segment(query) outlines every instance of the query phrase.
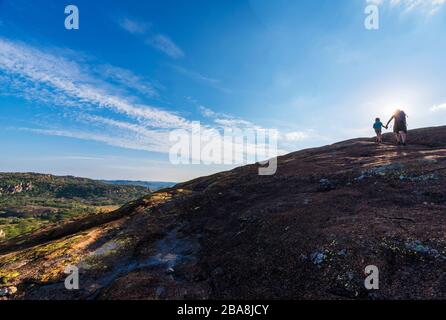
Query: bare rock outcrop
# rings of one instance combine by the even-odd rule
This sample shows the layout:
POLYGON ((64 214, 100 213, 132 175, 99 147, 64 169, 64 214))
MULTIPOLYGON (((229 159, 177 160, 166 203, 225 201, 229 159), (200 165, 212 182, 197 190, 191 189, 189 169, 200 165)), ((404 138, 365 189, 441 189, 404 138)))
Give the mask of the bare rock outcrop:
POLYGON ((355 139, 320 148, 302 150, 279 158, 277 175, 259 177, 257 165, 251 165, 184 183, 149 195, 122 208, 105 220, 91 218, 0 244, 0 276, 7 285, 19 288, 14 299, 208 299, 438 299, 446 297, 446 127, 418 129, 409 133, 409 147, 398 147, 391 143, 391 136, 385 136, 386 143, 378 146, 370 139, 355 139), (70 264, 76 265, 80 272, 80 291, 65 291, 63 269, 70 264), (370 291, 364 287, 365 269, 370 264, 380 269, 380 290, 370 291))

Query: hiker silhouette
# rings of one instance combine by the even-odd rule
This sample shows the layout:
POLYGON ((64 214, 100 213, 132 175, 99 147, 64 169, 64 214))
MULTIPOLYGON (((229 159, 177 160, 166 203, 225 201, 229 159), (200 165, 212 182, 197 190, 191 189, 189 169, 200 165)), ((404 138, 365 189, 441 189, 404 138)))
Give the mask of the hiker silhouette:
POLYGON ((406 120, 407 116, 405 112, 403 110, 397 109, 387 123, 385 127, 389 127, 388 126, 392 120, 394 120, 393 131, 395 135, 397 143, 397 145, 406 145, 407 137, 407 122, 406 120))
POLYGON ((383 124, 380 119, 381 118, 377 118, 376 117, 375 122, 373 125, 373 129, 375 130, 376 136, 376 141, 379 145, 380 144, 382 143, 382 129, 383 127, 387 129, 383 124))

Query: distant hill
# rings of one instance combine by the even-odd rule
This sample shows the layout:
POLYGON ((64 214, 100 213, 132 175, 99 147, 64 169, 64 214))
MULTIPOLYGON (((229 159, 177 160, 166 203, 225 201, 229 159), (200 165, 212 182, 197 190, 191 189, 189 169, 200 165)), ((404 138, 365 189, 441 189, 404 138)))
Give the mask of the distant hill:
POLYGON ((45 174, 29 173, 0 173, 0 238, 9 238, 38 229, 50 224, 93 214, 108 212, 116 209, 125 203, 141 197, 149 193, 146 187, 136 186, 111 185, 100 181, 70 176, 57 176, 45 174))
POLYGON ((168 182, 148 181, 141 181, 121 180, 101 180, 104 182, 108 184, 119 185, 123 185, 140 186, 148 188, 151 192, 157 191, 161 189, 173 187, 176 183, 172 182, 168 182))

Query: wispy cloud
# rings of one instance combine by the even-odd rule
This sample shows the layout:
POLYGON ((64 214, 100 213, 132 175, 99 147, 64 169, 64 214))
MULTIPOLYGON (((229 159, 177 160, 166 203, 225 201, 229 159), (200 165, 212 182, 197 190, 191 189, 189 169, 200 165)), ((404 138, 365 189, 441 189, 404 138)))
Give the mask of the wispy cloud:
MULTIPOLYGON (((135 102, 135 97, 116 94, 123 85, 135 87, 142 91, 148 90, 151 94, 151 87, 142 86, 140 79, 128 71, 111 66, 105 66, 106 73, 98 72, 97 68, 74 61, 69 61, 53 54, 47 49, 40 49, 21 43, 0 38, 0 70, 1 94, 8 94, 12 92, 33 102, 41 102, 63 108, 70 107, 65 114, 76 121, 77 125, 73 128, 65 127, 61 129, 54 125, 49 125, 45 128, 22 128, 29 132, 101 142, 113 146, 132 149, 167 153, 169 146, 169 134, 171 129, 183 129, 190 130, 192 122, 173 113, 140 103, 135 102), (111 117, 106 117, 93 114, 101 111, 104 108, 111 117), (81 123, 88 124, 82 128, 81 123), (129 79, 124 79, 126 74, 129 79)), ((214 126, 203 126, 203 136, 211 138, 215 136, 215 130, 224 126, 255 126, 249 122, 213 112, 208 110, 212 115, 222 117, 214 120, 214 126)))
POLYGON ((134 35, 144 36, 146 40, 145 41, 146 44, 165 54, 171 58, 176 59, 182 58, 185 55, 182 49, 168 36, 164 34, 158 33, 150 30, 150 25, 144 22, 139 21, 135 19, 126 17, 118 21, 118 23, 121 28, 134 35))
POLYGON ((165 130, 155 129, 150 129, 142 125, 127 122, 99 116, 88 114, 79 114, 77 117, 78 120, 86 122, 93 125, 98 126, 104 125, 113 128, 112 130, 115 134, 119 134, 116 129, 122 130, 125 132, 133 132, 135 135, 135 137, 147 146, 150 145, 157 147, 151 151, 157 150, 164 149, 168 143, 169 131, 165 130))
POLYGON ((74 138, 84 140, 101 142, 111 146, 119 147, 129 149, 146 151, 153 152, 160 152, 164 153, 168 152, 168 146, 164 145, 158 146, 147 144, 148 140, 139 140, 132 137, 124 138, 126 137, 112 136, 108 135, 89 132, 79 131, 62 130, 48 129, 24 128, 20 128, 20 130, 44 135, 74 138))
POLYGON ((217 112, 209 108, 202 105, 201 104, 198 108, 201 114, 206 117, 209 118, 223 118, 228 119, 233 118, 233 117, 227 114, 219 112, 217 112))
POLYGON ((218 90, 224 93, 228 93, 232 91, 222 85, 220 80, 218 79, 213 78, 196 71, 188 69, 185 68, 177 65, 173 65, 172 67, 175 71, 184 76, 192 80, 202 83, 218 90))
POLYGON ((146 43, 153 47, 161 52, 165 53, 167 55, 172 58, 177 59, 184 57, 184 53, 181 48, 174 43, 168 36, 160 34, 155 34, 157 35, 152 36, 146 40, 146 43))
POLYGON ((431 111, 436 112, 434 111, 439 111, 446 110, 446 103, 444 103, 442 104, 436 105, 431 108, 431 111))
POLYGON ((201 74, 201 73, 191 70, 189 70, 183 67, 179 66, 173 66, 174 70, 192 79, 213 85, 218 85, 220 82, 220 80, 209 77, 201 74))
POLYGON ((101 75, 112 81, 124 86, 130 89, 134 89, 140 93, 149 96, 153 97, 158 96, 158 93, 154 86, 148 80, 141 77, 126 69, 109 65, 101 65, 98 69, 101 75))
POLYGON ((15 42, 0 38, 0 69, 11 81, 10 85, 15 88, 17 92, 32 96, 33 100, 42 100, 46 102, 51 100, 60 105, 92 106, 111 110, 144 122, 145 124, 164 128, 171 128, 185 126, 189 122, 175 114, 152 106, 134 103, 132 97, 122 97, 113 93, 119 92, 118 88, 113 88, 112 84, 105 82, 101 79, 94 78, 90 69, 84 65, 82 66, 76 63, 21 43, 15 42), (22 91, 18 90, 22 87, 22 91))
POLYGON ((55 161, 62 160, 70 160, 89 161, 102 161, 106 160, 102 157, 96 157, 80 155, 62 155, 60 156, 49 156, 39 157, 40 160, 50 161, 57 160, 55 161))
POLYGON ((132 34, 143 34, 147 32, 150 26, 149 24, 134 19, 128 18, 124 18, 120 20, 119 19, 118 23, 121 28, 128 32, 132 34))
POLYGON ((199 106, 199 110, 202 115, 209 118, 216 117, 218 116, 218 114, 212 110, 204 106, 199 106))
POLYGON ((367 3, 372 3, 380 5, 387 5, 392 8, 398 8, 402 9, 405 13, 417 11, 425 14, 432 15, 436 14, 440 10, 445 3, 446 5, 446 0, 366 0, 367 3))
MULTIPOLYGON (((209 108, 204 106, 199 106, 199 110, 201 114, 205 117, 213 120, 216 125, 224 128, 225 127, 237 128, 241 129, 264 130, 265 128, 261 126, 255 124, 249 121, 237 118, 234 117, 225 113, 216 112, 209 108)), ((292 144, 300 142, 309 138, 309 133, 304 131, 286 131, 284 132, 279 132, 279 143, 283 143, 283 146, 290 151, 294 150, 292 144)))
MULTIPOLYGON (((47 48, 39 48, 0 37, 0 94, 7 95, 13 94, 25 99, 61 109, 63 116, 74 123, 68 124, 64 122, 63 128, 55 122, 45 123, 32 127, 21 128, 21 130, 38 134, 94 141, 121 148, 163 153, 168 153, 170 147, 169 136, 172 129, 183 129, 190 132, 192 125, 192 120, 184 118, 175 113, 142 103, 133 95, 122 94, 122 87, 131 88, 135 91, 149 95, 156 94, 152 86, 142 78, 125 69, 108 65, 95 66, 83 58, 79 61, 66 59, 47 48)), ((199 111, 209 120, 202 127, 202 141, 217 141, 222 142, 220 133, 227 127, 242 129, 261 129, 263 128, 249 121, 226 114, 217 112, 202 106, 199 111)), ((303 134, 290 132, 280 135, 286 142, 297 142, 304 138, 303 134)), ((258 151, 256 146, 249 144, 246 151, 250 155, 258 151)), ((245 152, 241 144, 238 149, 240 153, 245 152)))
POLYGON ((294 131, 296 132, 291 132, 284 134, 284 137, 286 141, 292 142, 296 142, 301 141, 307 138, 308 136, 308 134, 304 132, 300 131, 294 131))
POLYGON ((199 106, 199 110, 202 115, 213 120, 214 123, 222 127, 230 127, 245 128, 260 129, 261 127, 254 124, 248 121, 241 119, 236 118, 230 115, 224 113, 216 112, 204 106, 199 106))
POLYGON ((251 128, 256 129, 254 128, 259 128, 261 127, 257 126, 250 122, 245 120, 240 119, 228 118, 224 118, 222 119, 215 119, 214 122, 219 125, 223 127, 230 127, 247 128, 251 128))

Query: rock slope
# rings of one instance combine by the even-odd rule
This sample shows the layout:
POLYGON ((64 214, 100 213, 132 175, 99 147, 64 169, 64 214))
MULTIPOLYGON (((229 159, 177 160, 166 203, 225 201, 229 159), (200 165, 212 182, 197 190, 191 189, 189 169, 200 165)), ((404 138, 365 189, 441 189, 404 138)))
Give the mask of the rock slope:
POLYGON ((377 145, 370 139, 355 139, 320 148, 305 150, 280 157, 277 174, 273 176, 258 176, 256 164, 192 181, 159 191, 126 205, 112 214, 80 220, 52 230, 45 230, 26 237, 14 239, 0 245, 0 287, 6 290, 4 298, 13 299, 304 299, 446 299, 446 126, 410 131, 410 146, 400 148, 392 144, 390 135, 385 136, 385 144, 377 145), (69 291, 64 288, 64 270, 67 265, 76 265, 80 271, 80 290, 69 291), (380 290, 369 291, 364 288, 364 268, 373 264, 380 269, 380 290))

